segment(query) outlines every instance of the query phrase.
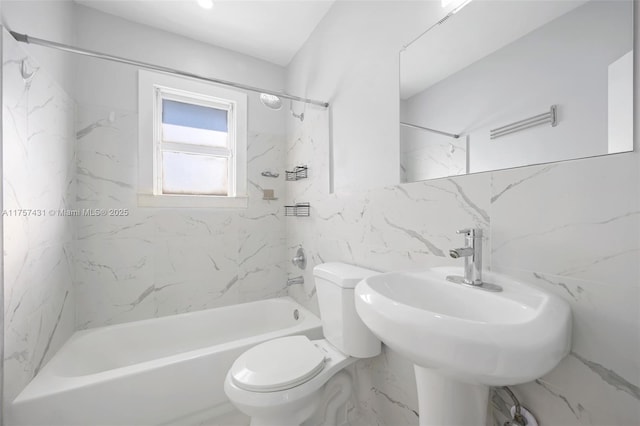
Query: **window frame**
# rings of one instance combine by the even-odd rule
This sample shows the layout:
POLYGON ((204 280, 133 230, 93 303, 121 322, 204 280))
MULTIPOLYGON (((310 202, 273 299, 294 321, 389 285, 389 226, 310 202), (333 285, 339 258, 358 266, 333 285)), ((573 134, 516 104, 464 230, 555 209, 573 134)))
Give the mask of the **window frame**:
POLYGON ((138 81, 138 118, 139 122, 138 137, 138 158, 139 172, 138 205, 144 207, 186 207, 246 208, 248 204, 247 191, 247 94, 194 79, 143 70, 139 70, 138 81), (189 153, 189 145, 195 154, 220 153, 223 148, 219 148, 191 145, 187 143, 162 142, 162 99, 165 99, 227 110, 229 151, 228 173, 229 181, 228 195, 162 194, 162 147, 172 146, 179 152, 189 153))

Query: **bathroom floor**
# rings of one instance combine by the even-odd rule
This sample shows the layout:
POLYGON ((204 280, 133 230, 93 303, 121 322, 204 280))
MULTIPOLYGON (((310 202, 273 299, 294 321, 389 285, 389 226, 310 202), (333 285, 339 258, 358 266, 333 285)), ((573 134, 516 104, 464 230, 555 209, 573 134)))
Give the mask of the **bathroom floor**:
POLYGON ((211 420, 204 421, 197 424, 197 426, 249 426, 250 422, 250 418, 244 414, 236 410, 231 412, 224 415, 211 420))

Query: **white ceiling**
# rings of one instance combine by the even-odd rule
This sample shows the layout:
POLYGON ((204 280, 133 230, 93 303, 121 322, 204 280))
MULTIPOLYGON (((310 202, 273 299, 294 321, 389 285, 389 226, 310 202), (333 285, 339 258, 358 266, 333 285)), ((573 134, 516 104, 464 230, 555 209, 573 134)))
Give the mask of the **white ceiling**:
POLYGON ((301 47, 336 0, 214 0, 213 9, 206 10, 200 7, 195 0, 74 0, 78 3, 132 21, 178 34, 265 60, 285 67, 301 47))

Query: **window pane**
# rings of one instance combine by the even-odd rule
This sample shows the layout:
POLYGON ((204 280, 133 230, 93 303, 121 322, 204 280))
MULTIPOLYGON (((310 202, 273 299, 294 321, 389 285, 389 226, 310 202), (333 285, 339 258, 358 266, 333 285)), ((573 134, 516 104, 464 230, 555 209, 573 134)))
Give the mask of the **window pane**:
POLYGON ((187 143, 191 144, 226 148, 228 145, 228 133, 202 129, 166 124, 162 123, 162 141, 167 142, 187 143))
POLYGON ((227 111, 215 108, 170 100, 163 99, 163 115, 162 119, 163 123, 171 124, 188 127, 227 132, 227 111))
POLYGON ((191 154, 169 151, 163 151, 163 186, 162 190, 164 194, 185 194, 208 195, 219 195, 224 196, 228 195, 228 158, 191 154))
POLYGON ((162 99, 162 140, 168 142, 175 142, 220 147, 227 147, 228 123, 227 111, 220 109, 170 100, 162 99))

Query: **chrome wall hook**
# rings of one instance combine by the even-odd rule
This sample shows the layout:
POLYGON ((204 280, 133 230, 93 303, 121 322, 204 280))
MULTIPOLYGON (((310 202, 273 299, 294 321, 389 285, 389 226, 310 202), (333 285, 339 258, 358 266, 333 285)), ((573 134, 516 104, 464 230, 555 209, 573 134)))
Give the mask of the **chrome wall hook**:
POLYGON ((28 62, 28 58, 24 58, 21 62, 21 66, 20 71, 24 82, 28 84, 32 81, 39 68, 30 66, 28 62))
POLYGON ((293 109, 293 101, 291 101, 290 106, 290 111, 293 117, 299 119, 301 123, 302 122, 304 121, 304 116, 305 116, 304 112, 306 109, 306 105, 305 103, 303 111, 299 114, 296 114, 293 109))
POLYGON ((304 121, 304 112, 300 113, 301 114, 296 114, 291 107, 291 112, 292 116, 298 119, 302 122, 304 121))

